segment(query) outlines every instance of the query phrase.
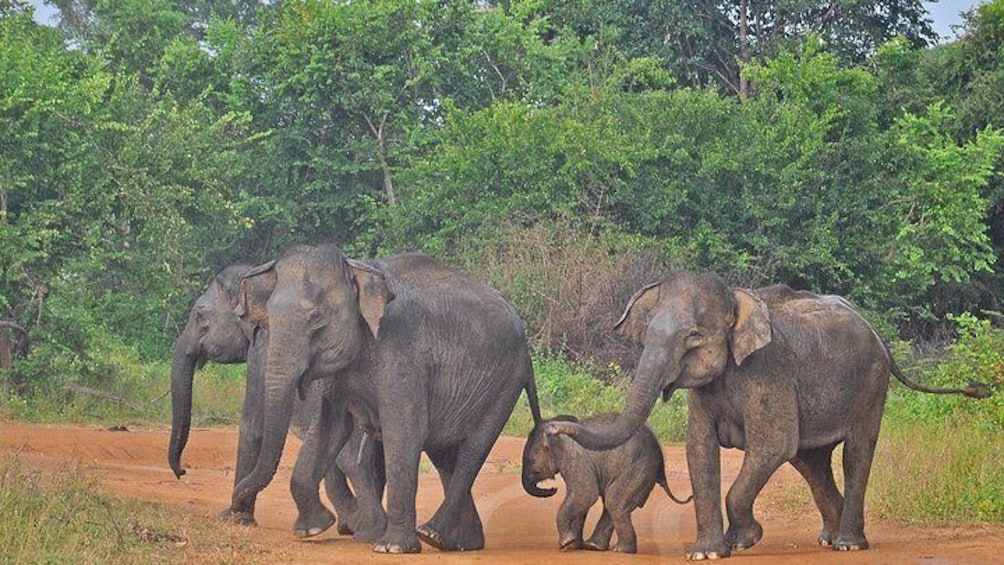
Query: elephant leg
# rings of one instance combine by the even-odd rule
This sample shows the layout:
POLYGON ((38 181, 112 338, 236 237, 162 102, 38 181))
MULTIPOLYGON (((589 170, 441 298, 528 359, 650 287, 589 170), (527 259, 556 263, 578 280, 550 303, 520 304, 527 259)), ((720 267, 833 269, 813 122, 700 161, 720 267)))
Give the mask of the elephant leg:
MULTIPOLYGON (((418 527, 418 535, 423 541, 441 550, 473 550, 483 548, 484 539, 482 525, 468 487, 454 507, 453 511, 446 513, 447 501, 442 504, 435 515, 427 522, 418 527)), ((455 487, 458 452, 457 448, 427 452, 439 474, 444 494, 454 492, 455 487)))
POLYGON ((637 553, 637 540, 635 531, 631 519, 631 512, 634 508, 625 508, 620 504, 615 504, 610 512, 614 527, 617 534, 617 542, 613 550, 616 552, 629 553, 637 553))
POLYGON ((245 393, 241 414, 236 465, 234 479, 234 487, 231 506, 220 513, 220 518, 240 525, 255 526, 254 514, 256 499, 256 494, 238 501, 237 492, 237 485, 250 474, 257 464, 263 437, 264 413, 264 384, 263 343, 253 344, 249 352, 245 393))
POLYGON ((753 505, 756 498, 771 476, 782 464, 794 456, 796 450, 763 449, 752 445, 747 451, 740 471, 726 497, 726 508, 730 525, 724 536, 732 549, 739 551, 750 548, 762 538, 763 528, 755 519, 753 513, 753 505))
POLYGON ((605 504, 602 513, 589 540, 585 542, 585 548, 589 550, 604 551, 608 550, 610 542, 614 529, 614 524, 609 511, 605 504))
POLYGON ((599 496, 598 490, 594 489, 585 492, 581 489, 572 490, 570 486, 568 493, 559 508, 556 519, 559 536, 559 546, 561 550, 569 550, 580 549, 584 548, 583 535, 584 524, 591 506, 595 503, 599 496))
MULTIPOLYGON (((383 444, 369 436, 364 436, 357 427, 350 440, 337 456, 337 467, 343 478, 347 475, 355 493, 352 499, 352 509, 346 516, 347 524, 351 528, 354 538, 359 541, 374 542, 384 534, 387 524, 387 516, 382 504, 382 497, 385 484, 383 444)), ((339 528, 344 523, 339 513, 339 528)))
POLYGON ((721 477, 719 445, 716 432, 710 418, 699 405, 695 403, 692 396, 690 404, 691 408, 688 424, 686 447, 688 466, 690 472, 697 524, 697 539, 687 552, 687 558, 692 560, 715 559, 729 556, 731 548, 724 538, 721 504, 721 477))
POLYGON ((817 541, 821 546, 831 546, 839 528, 843 504, 843 498, 836 486, 833 474, 831 456, 836 444, 815 449, 799 450, 798 455, 792 459, 791 463, 807 482, 823 521, 823 526, 817 541))
POLYGON ((314 416, 306 434, 294 467, 290 485, 291 493, 298 509, 298 516, 294 525, 294 534, 298 537, 309 537, 317 535, 325 531, 335 523, 335 515, 320 501, 319 490, 320 482, 346 441, 353 425, 347 411, 321 400, 318 414, 314 416))
POLYGON ((385 533, 373 544, 373 551, 381 553, 420 553, 421 547, 416 530, 416 500, 421 449, 426 440, 427 412, 422 394, 409 392, 409 401, 391 404, 389 399, 380 398, 380 409, 385 465, 387 480, 387 527, 385 533))
POLYGON ((631 513, 646 502, 655 482, 654 472, 648 475, 639 469, 638 474, 630 473, 624 473, 617 477, 607 488, 604 496, 605 506, 605 511, 609 511, 613 526, 617 534, 617 543, 614 548, 614 552, 637 553, 637 538, 631 519, 631 513))
MULTIPOLYGON (((350 489, 348 484, 346 475, 342 470, 338 462, 333 462, 328 468, 324 476, 324 482, 325 492, 335 511, 338 535, 354 535, 354 516, 358 510, 356 497, 350 489)), ((343 448, 343 452, 351 450, 351 442, 343 448)))
POLYGON ((419 528, 419 536, 429 544, 442 550, 452 550, 468 551, 482 549, 484 545, 483 528, 471 495, 471 488, 495 441, 503 428, 510 411, 499 411, 481 422, 480 427, 459 445, 454 456, 455 465, 451 480, 445 490, 444 501, 431 519, 419 528))
POLYGON ((844 483, 844 503, 841 515, 839 533, 833 544, 834 549, 843 551, 868 549, 869 545, 864 533, 864 507, 865 493, 878 436, 881 413, 876 417, 858 422, 845 441, 843 453, 844 483))

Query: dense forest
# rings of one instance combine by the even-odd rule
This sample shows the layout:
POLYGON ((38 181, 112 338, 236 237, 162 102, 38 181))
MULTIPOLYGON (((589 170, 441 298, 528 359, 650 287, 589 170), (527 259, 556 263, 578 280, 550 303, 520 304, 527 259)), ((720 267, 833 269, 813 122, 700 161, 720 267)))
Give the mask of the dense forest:
POLYGON ((51 0, 60 13, 58 28, 37 25, 25 1, 0 0, 0 321, 0 344, 14 368, 0 374, 17 395, 55 374, 84 382, 101 381, 111 371, 101 356, 112 345, 133 349, 141 359, 165 360, 194 298, 227 263, 264 263, 293 243, 334 242, 358 258, 415 250, 432 254, 500 288, 525 316, 537 346, 570 359, 629 364, 631 357, 609 329, 633 291, 672 268, 716 271, 740 287, 782 283, 853 299, 888 338, 939 346, 951 341, 958 317, 967 311, 995 322, 1004 292, 1004 0, 987 1, 968 13, 956 40, 939 42, 920 0, 819 1, 514 0, 497 2, 387 0, 373 1, 51 0))

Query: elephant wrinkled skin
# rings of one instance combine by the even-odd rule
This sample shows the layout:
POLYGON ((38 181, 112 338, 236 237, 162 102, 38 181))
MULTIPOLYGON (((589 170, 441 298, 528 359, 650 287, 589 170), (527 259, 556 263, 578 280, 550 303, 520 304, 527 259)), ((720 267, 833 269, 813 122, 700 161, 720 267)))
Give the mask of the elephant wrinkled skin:
MULTIPOLYGON (((612 533, 617 532, 617 544, 613 551, 631 553, 637 552, 637 540, 630 513, 645 504, 655 484, 659 484, 671 499, 680 504, 687 503, 676 498, 670 490, 665 474, 664 460, 660 445, 652 431, 644 425, 625 442, 613 449, 601 451, 588 450, 566 436, 545 435, 543 426, 552 421, 578 422, 573 416, 559 415, 534 427, 528 436, 523 453, 522 481, 525 490, 533 496, 546 497, 554 495, 556 489, 540 489, 537 484, 560 473, 566 485, 566 496, 559 509, 557 520, 560 549, 577 549, 608 550, 612 533), (588 512, 599 497, 603 499, 603 511, 590 539, 583 543, 583 528, 588 512)), ((583 420, 584 425, 609 423, 616 416, 604 414, 583 420)))
POLYGON ((844 298, 797 291, 782 285, 751 291, 728 288, 718 276, 676 272, 662 282, 644 287, 631 300, 616 327, 644 346, 622 414, 610 424, 583 425, 566 422, 548 423, 547 433, 569 435, 590 449, 606 449, 624 442, 647 418, 660 395, 667 399, 678 388, 690 389, 687 456, 695 502, 698 538, 687 554, 690 559, 724 557, 759 542, 763 530, 752 514, 754 500, 778 466, 789 461, 808 482, 824 523, 817 542, 841 550, 860 550, 869 547, 864 532, 864 498, 891 373, 911 389, 936 393, 960 393, 977 399, 990 395, 987 387, 978 383, 961 389, 934 389, 911 382, 897 366, 883 340, 844 298), (744 449, 744 464, 725 498, 729 527, 724 532, 720 497, 719 447, 744 449), (831 463, 831 452, 843 441, 844 493, 836 488, 831 463))
MULTIPOLYGON (((265 418, 262 456, 254 470, 237 486, 235 501, 254 495, 270 483, 280 459, 296 395, 309 393, 314 380, 328 381, 346 405, 364 406, 377 416, 382 435, 387 482, 387 530, 373 546, 374 551, 390 553, 420 552, 419 538, 440 550, 477 550, 485 545, 482 525, 471 495, 471 486, 522 391, 526 390, 535 423, 540 418, 523 321, 496 290, 467 278, 426 256, 410 254, 369 261, 350 260, 334 245, 290 248, 281 258, 253 269, 241 284, 255 284, 260 277, 271 277, 275 282, 264 309, 270 335, 265 381, 265 418), (420 455, 425 451, 439 473, 446 497, 430 520, 416 528, 415 503, 420 455)), ((341 445, 345 438, 308 438, 301 448, 301 455, 341 445)), ((245 308, 251 313, 263 310, 252 301, 245 308)))
MULTIPOLYGON (((181 465, 181 457, 189 436, 191 417, 193 379, 195 371, 209 361, 220 363, 247 363, 247 380, 244 404, 242 409, 235 479, 235 486, 254 468, 259 454, 262 432, 264 401, 263 381, 268 337, 267 330, 241 320, 234 312, 240 278, 252 268, 246 265, 232 265, 218 273, 192 307, 185 329, 176 340, 172 370, 172 427, 168 452, 170 467, 179 478, 187 472, 181 465)), ((353 430, 353 439, 342 453, 326 458, 325 489, 339 517, 339 532, 345 534, 355 533, 357 538, 372 540, 383 532, 385 518, 380 500, 383 487, 382 453, 380 445, 357 447, 365 440, 361 430, 353 430), (358 497, 346 485, 347 472, 358 497)), ((297 400, 293 430, 301 439, 310 433, 321 410, 322 398, 318 396, 307 401, 297 400)), ((254 525, 255 496, 224 510, 221 516, 237 523, 254 525)), ((335 522, 329 511, 325 515, 313 520, 315 526, 299 529, 298 535, 315 535, 335 522)), ((319 477, 313 484, 314 493, 318 491, 319 477)), ((352 429, 353 422, 341 422, 352 429)), ((253 287, 250 292, 263 292, 253 287)))

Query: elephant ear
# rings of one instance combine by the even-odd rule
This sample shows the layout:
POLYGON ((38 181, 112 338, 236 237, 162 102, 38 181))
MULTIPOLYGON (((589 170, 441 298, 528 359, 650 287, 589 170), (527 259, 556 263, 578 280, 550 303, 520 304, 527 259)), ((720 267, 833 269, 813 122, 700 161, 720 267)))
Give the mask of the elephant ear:
POLYGON ((736 365, 740 365, 749 355, 771 343, 772 337, 770 315, 766 304, 752 292, 741 289, 733 289, 732 293, 735 301, 735 308, 736 318, 730 338, 730 343, 736 365))
POLYGON ((647 285, 635 293, 629 301, 627 307, 614 327, 621 334, 639 343, 643 343, 650 322, 661 297, 662 282, 655 282, 647 285))
POLYGON ((373 336, 378 338, 381 321, 388 305, 395 297, 394 293, 388 287, 385 275, 380 269, 359 261, 348 259, 349 275, 357 291, 358 302, 361 314, 373 336))
POLYGON ((273 260, 250 270, 240 279, 234 310, 235 315, 244 320, 268 330, 267 302, 275 286, 277 279, 274 268, 277 261, 273 260))

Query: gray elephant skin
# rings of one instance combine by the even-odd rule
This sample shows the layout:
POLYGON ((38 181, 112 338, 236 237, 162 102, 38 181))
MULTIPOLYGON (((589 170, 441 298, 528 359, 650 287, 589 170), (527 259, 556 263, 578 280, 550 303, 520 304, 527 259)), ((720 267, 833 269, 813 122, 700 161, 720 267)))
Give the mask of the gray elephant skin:
MULTIPOLYGON (((373 546, 374 551, 389 553, 420 552, 421 540, 441 550, 474 550, 484 548, 484 531, 469 489, 506 422, 521 391, 526 390, 535 423, 540 416, 523 321, 496 290, 469 279, 424 255, 409 254, 371 261, 354 261, 333 245, 288 250, 281 258, 253 269, 244 279, 250 283, 265 275, 276 281, 265 308, 270 334, 265 381, 265 418, 262 454, 254 470, 237 486, 237 497, 252 496, 269 484, 279 462, 296 395, 309 390, 313 380, 331 380, 347 406, 366 406, 378 419, 383 441, 387 484, 387 529, 373 546), (444 500, 431 519, 416 528, 416 496, 420 456, 424 450, 438 471, 444 490, 444 500)), ((300 453, 337 448, 343 437, 305 440, 300 453)))
MULTIPOLYGON (((176 340, 172 368, 172 426, 168 453, 170 466, 178 478, 187 473, 180 461, 190 433, 194 373, 208 361, 227 364, 247 362, 247 379, 244 404, 242 409, 235 479, 235 486, 255 467, 261 443, 264 406, 264 371, 268 337, 266 330, 252 323, 243 322, 234 312, 241 277, 253 267, 246 265, 232 265, 219 272, 192 307, 185 328, 176 340)), ((372 446, 348 447, 336 458, 328 456, 324 482, 327 494, 339 517, 339 532, 370 540, 383 532, 386 520, 381 504, 383 486, 382 451, 378 442, 372 446), (350 476, 359 499, 346 485, 346 473, 350 476)), ((306 402, 297 401, 293 430, 301 439, 309 434, 320 413, 322 399, 318 397, 306 402)), ((254 525, 255 497, 249 497, 225 510, 221 516, 237 523, 254 525)), ((359 446, 363 440, 362 429, 354 430, 349 446, 359 446)), ((320 534, 321 528, 310 531, 303 529, 297 535, 320 534)), ((267 292, 267 290, 251 288, 251 292, 267 292)), ((312 485, 317 493, 319 480, 312 485)))
MULTIPOLYGON (((643 425, 625 442, 613 449, 600 451, 588 450, 566 436, 544 434, 544 426, 551 421, 579 422, 573 415, 559 415, 536 426, 529 433, 522 457, 522 480, 525 491, 534 496, 547 497, 555 495, 555 488, 541 489, 537 483, 561 474, 566 486, 566 495, 556 517, 560 549, 587 549, 604 551, 609 549, 612 533, 617 532, 616 552, 637 553, 637 540, 630 513, 645 504, 655 484, 659 484, 673 501, 684 505, 688 500, 678 500, 670 490, 665 473, 664 458, 659 443, 651 430, 643 425), (589 510, 601 496, 603 500, 603 511, 589 540, 583 542, 583 527, 589 510)), ((616 416, 612 414, 603 414, 583 420, 584 425, 610 424, 616 416)))
POLYGON ((644 423, 661 393, 666 400, 678 389, 690 389, 687 452, 697 520, 697 541, 688 551, 688 559, 726 557, 733 550, 749 548, 760 540, 763 530, 753 515, 753 501, 776 469, 789 461, 807 481, 824 522, 817 543, 840 550, 860 550, 869 547, 864 531, 864 498, 891 373, 910 389, 938 393, 959 393, 978 398, 989 396, 988 386, 977 383, 961 389, 934 389, 911 382, 897 366, 883 340, 844 298, 793 290, 782 285, 752 291, 730 288, 717 276, 681 272, 638 291, 615 327, 644 346, 621 416, 608 424, 583 425, 561 421, 549 424, 548 433, 568 434, 589 449, 606 449, 624 442, 644 423), (729 528, 723 532, 719 447, 745 450, 743 466, 725 498, 729 528), (843 441, 844 493, 837 489, 832 472, 831 453, 843 441))

